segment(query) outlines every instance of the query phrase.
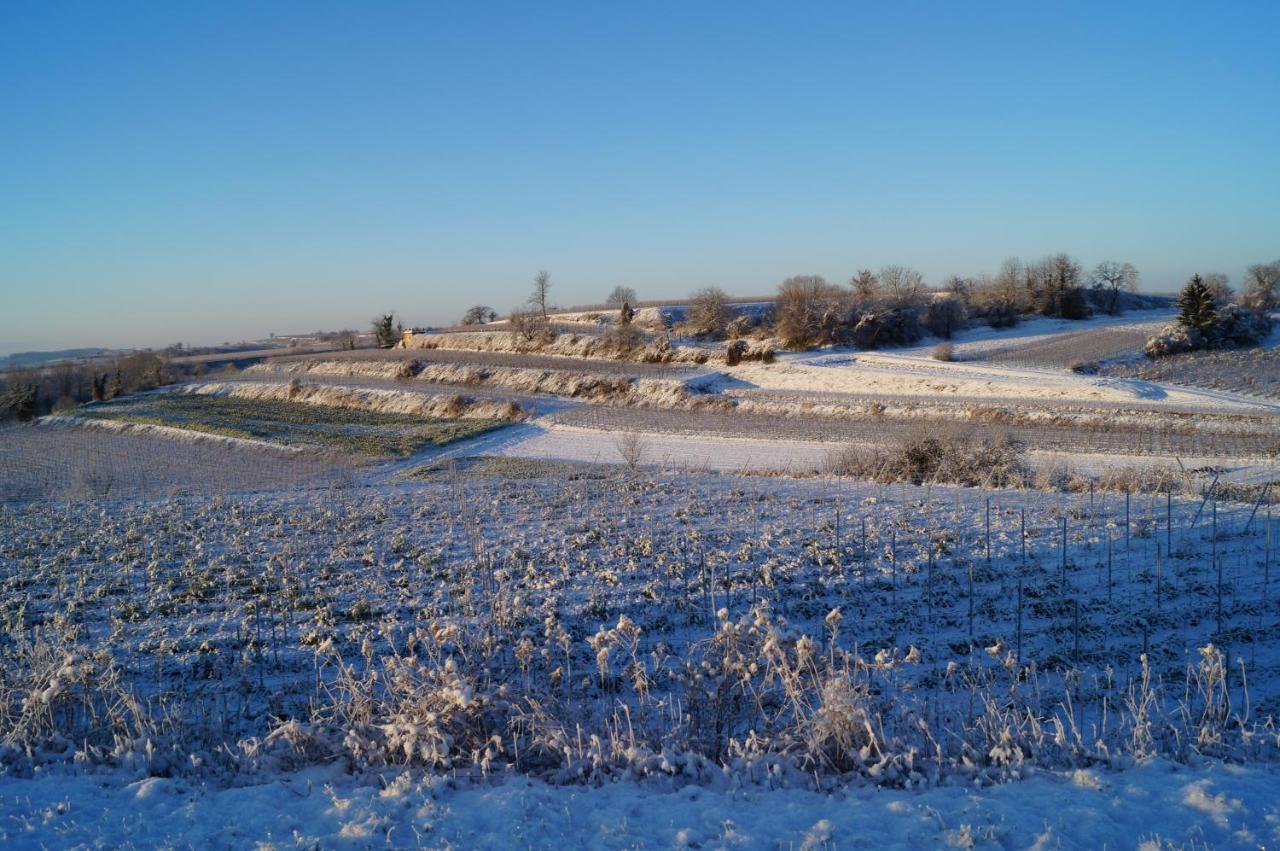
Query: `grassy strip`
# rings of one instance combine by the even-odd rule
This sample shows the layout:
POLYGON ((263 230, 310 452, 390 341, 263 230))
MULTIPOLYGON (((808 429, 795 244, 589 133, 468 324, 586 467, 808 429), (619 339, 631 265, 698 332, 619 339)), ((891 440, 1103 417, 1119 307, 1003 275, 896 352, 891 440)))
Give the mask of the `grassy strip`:
POLYGON ((574 480, 590 479, 599 480, 618 477, 618 465, 498 456, 474 456, 429 463, 406 471, 400 478, 411 480, 430 480, 448 475, 455 469, 471 476, 521 480, 527 480, 553 477, 574 480))
POLYGON ((500 420, 458 420, 369 411, 332 406, 214 396, 177 394, 152 396, 83 409, 77 413, 87 417, 173 427, 215 435, 263 440, 289 445, 319 447, 366 455, 406 457, 430 446, 442 446, 486 432, 506 424, 500 420))

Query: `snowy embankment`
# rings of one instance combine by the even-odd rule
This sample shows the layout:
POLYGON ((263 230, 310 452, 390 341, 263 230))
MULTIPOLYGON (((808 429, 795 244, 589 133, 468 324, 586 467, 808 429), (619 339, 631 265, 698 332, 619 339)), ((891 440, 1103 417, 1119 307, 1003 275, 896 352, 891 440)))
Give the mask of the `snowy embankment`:
POLYGON ((132 781, 119 775, 45 776, 35 780, 0 779, 0 842, 8 848, 87 847, 306 847, 310 848, 427 847, 510 848, 562 846, 568 848, 728 847, 801 848, 850 847, 903 848, 945 847, 1064 848, 1267 847, 1280 843, 1280 775, 1274 769, 1210 764, 1192 770, 1159 761, 1127 771, 1042 773, 1024 781, 980 789, 969 786, 938 787, 916 792, 854 785, 830 794, 790 789, 685 787, 671 792, 628 781, 595 788, 554 786, 516 777, 492 785, 460 786, 441 777, 390 774, 360 782, 333 769, 281 776, 267 784, 224 789, 160 777, 132 781))
POLYGON ((1220 412, 1274 412, 1277 406, 1239 395, 1139 381, 1125 381, 1049 370, 1009 367, 980 363, 927 361, 910 355, 882 353, 833 353, 786 360, 774 365, 743 365, 732 372, 733 379, 761 389, 827 393, 882 394, 892 396, 918 396, 930 400, 984 400, 1021 398, 1028 401, 1045 400, 1081 403, 1129 403, 1137 401, 1152 405, 1220 412))

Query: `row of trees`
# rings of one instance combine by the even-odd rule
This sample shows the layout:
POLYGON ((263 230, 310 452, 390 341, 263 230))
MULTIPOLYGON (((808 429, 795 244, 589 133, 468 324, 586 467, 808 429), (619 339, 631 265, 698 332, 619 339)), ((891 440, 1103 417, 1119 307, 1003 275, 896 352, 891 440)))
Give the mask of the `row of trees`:
POLYGON ((167 384, 173 380, 173 371, 167 358, 155 352, 138 352, 106 361, 98 360, 85 363, 63 362, 44 367, 9 371, 0 375, 0 420, 14 418, 24 422, 57 410, 68 410, 88 401, 106 401, 128 393, 138 392, 167 384))
MULTIPOLYGON (((858 271, 844 286, 827 282, 821 275, 797 275, 783 281, 771 306, 753 312, 733 310, 729 295, 716 286, 692 292, 679 331, 704 339, 737 338, 753 332, 776 335, 786 347, 801 348, 834 343, 850 343, 867 347, 915 342, 927 333, 946 339, 972 319, 998 327, 1010 327, 1027 314, 1082 320, 1097 311, 1115 315, 1125 309, 1126 294, 1137 290, 1139 271, 1129 262, 1106 260, 1087 272, 1071 254, 1056 253, 1036 261, 1006 260, 995 274, 972 277, 950 276, 937 291, 929 289, 920 271, 899 264, 858 271)), ((536 275, 530 298, 507 317, 513 332, 530 341, 552 337, 550 314, 551 276, 545 270, 536 275)), ((1238 300, 1241 308, 1258 313, 1274 308, 1280 288, 1280 263, 1250 266, 1245 289, 1238 300)), ((1212 273, 1198 277, 1217 305, 1231 304, 1234 296, 1226 275, 1212 273)), ((633 288, 618 286, 608 295, 606 306, 629 314, 638 298, 633 288)), ((482 325, 497 320, 498 313, 486 305, 471 307, 462 319, 462 325, 482 325)))

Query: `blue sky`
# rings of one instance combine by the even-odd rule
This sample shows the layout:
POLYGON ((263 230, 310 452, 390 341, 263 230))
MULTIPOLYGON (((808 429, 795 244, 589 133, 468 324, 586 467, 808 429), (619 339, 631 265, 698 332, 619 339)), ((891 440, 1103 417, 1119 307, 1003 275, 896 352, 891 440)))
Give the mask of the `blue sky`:
POLYGON ((658 299, 713 284, 739 294, 770 292, 786 275, 815 272, 842 282, 859 268, 898 263, 916 266, 930 279, 996 269, 1003 258, 1069 250, 1088 267, 1105 258, 1134 262, 1148 290, 1172 289, 1194 271, 1224 271, 1239 283, 1248 264, 1280 258, 1280 4, 554 3, 7 3, 0 15, 0 349, 211 342, 366 323, 375 312, 393 309, 415 324, 449 321, 477 301, 505 310, 521 302, 537 269, 551 270, 557 303, 596 302, 619 283, 658 299))

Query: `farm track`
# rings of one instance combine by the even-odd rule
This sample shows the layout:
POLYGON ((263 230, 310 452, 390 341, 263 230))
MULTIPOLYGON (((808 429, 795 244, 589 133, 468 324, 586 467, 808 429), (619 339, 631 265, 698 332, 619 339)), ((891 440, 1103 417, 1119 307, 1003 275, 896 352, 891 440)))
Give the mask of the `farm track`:
MULTIPOLYGON (((927 425, 939 426, 952 421, 943 419, 898 420, 887 418, 790 417, 770 414, 582 406, 552 414, 552 421, 563 425, 609 431, 659 433, 838 443, 878 443, 927 425)), ((1273 434, 1227 435, 1210 433, 1180 434, 1157 429, 1081 428, 1054 426, 1017 427, 974 424, 975 428, 987 428, 1006 433, 1029 449, 1069 452, 1112 453, 1126 455, 1174 455, 1228 457, 1269 455, 1280 440, 1273 434)))
POLYGON ((699 367, 641 363, 625 361, 548 355, 462 350, 426 349, 372 349, 329 353, 321 358, 305 354, 271 358, 266 365, 318 359, 330 360, 419 361, 432 364, 450 364, 584 372, 642 378, 686 378, 708 371, 699 367))
MULTIPOLYGON (((728 389, 723 392, 726 397, 788 403, 807 402, 815 404, 864 404, 888 402, 937 409, 940 413, 975 407, 1009 407, 1024 410, 1040 410, 1056 412, 1084 410, 1141 411, 1172 415, 1201 415, 1209 413, 1225 416, 1210 400, 1200 404, 1181 404, 1145 399, 1118 401, 1086 399, 1063 400, 1008 396, 1001 397, 929 396, 917 394, 870 393, 765 389, 728 389)), ((1280 415, 1267 413, 1261 409, 1256 413, 1238 414, 1241 418, 1250 420, 1280 415)))

